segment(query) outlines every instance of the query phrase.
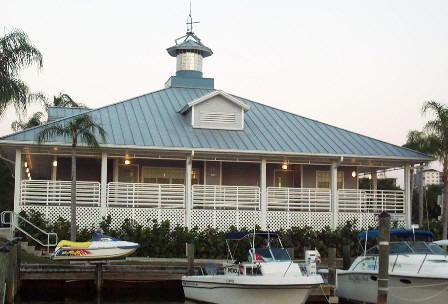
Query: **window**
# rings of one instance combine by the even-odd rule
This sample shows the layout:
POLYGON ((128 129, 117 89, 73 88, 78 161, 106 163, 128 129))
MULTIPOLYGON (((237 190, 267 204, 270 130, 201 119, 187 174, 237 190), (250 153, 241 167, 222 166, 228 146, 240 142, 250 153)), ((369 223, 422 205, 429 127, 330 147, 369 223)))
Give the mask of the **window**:
POLYGON ((132 164, 130 165, 120 165, 119 167, 119 171, 118 176, 119 182, 136 183, 138 182, 138 169, 139 169, 138 165, 132 164))
MULTIPOLYGON (((330 188, 330 171, 316 171, 316 188, 330 188)), ((344 181, 344 172, 342 171, 338 171, 337 174, 337 188, 339 189, 343 189, 344 181)))
MULTIPOLYGON (((142 181, 145 183, 173 184, 185 184, 185 168, 163 167, 143 167, 142 172, 142 181)), ((199 184, 199 178, 200 170, 196 168, 193 168, 192 173, 192 184, 199 184)))

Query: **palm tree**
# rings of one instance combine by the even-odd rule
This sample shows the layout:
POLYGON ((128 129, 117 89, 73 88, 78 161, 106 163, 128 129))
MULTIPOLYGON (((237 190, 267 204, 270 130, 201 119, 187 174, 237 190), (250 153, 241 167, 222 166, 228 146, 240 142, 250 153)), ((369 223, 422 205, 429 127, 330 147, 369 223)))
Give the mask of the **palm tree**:
POLYGON ((67 107, 86 107, 84 104, 75 102, 69 95, 64 93, 60 92, 58 96, 54 96, 53 99, 53 103, 51 104, 46 103, 46 108, 48 108, 48 106, 67 107))
MULTIPOLYGON (((84 104, 75 102, 68 94, 60 92, 58 96, 53 96, 53 102, 49 103, 45 97, 42 98, 45 110, 48 114, 48 107, 52 106, 63 107, 86 107, 84 104)), ((22 120, 19 114, 19 119, 11 123, 11 127, 15 132, 37 126, 41 125, 45 122, 42 120, 44 117, 44 113, 40 111, 35 113, 26 121, 22 120)))
POLYGON ((56 136, 68 137, 72 139, 72 155, 71 178, 71 240, 76 242, 76 149, 78 145, 78 142, 84 142, 87 146, 96 148, 100 147, 98 141, 95 135, 96 131, 100 135, 104 143, 105 140, 105 131, 99 124, 95 123, 89 115, 85 114, 81 114, 64 123, 61 122, 47 125, 42 131, 40 131, 37 136, 37 142, 40 144, 47 141, 56 136))
POLYGON ((34 113, 27 121, 24 121, 20 119, 12 122, 11 124, 11 128, 16 132, 33 127, 41 125, 44 123, 42 119, 44 117, 44 113, 39 111, 39 112, 34 113))
POLYGON ((432 151, 431 154, 437 159, 442 162, 443 168, 443 202, 442 213, 443 235, 443 239, 447 239, 448 213, 448 109, 447 105, 433 101, 424 102, 422 109, 422 114, 432 114, 432 119, 427 122, 424 127, 424 130, 428 137, 428 143, 425 144, 431 147, 432 151))
POLYGON ((27 35, 20 30, 13 30, 0 38, 0 117, 9 105, 14 105, 18 112, 26 109, 28 103, 33 100, 42 98, 41 94, 32 94, 26 84, 22 80, 18 78, 20 71, 24 68, 36 64, 40 69, 42 66, 42 56, 39 50, 32 45, 27 35))
MULTIPOLYGON (((427 134, 424 132, 416 130, 413 130, 408 133, 406 143, 402 146, 404 147, 418 151, 427 154, 433 155, 435 152, 438 145, 438 141, 436 137, 432 134, 427 134)), ((419 191, 418 214, 418 222, 420 226, 423 226, 423 189, 422 178, 423 170, 424 169, 420 168, 418 175, 420 181, 419 186, 419 191)), ((413 198, 413 191, 414 187, 411 183, 411 194, 413 198)), ((413 176, 413 169, 411 169, 411 176, 413 176)), ((413 183, 413 177, 410 182, 413 183)))

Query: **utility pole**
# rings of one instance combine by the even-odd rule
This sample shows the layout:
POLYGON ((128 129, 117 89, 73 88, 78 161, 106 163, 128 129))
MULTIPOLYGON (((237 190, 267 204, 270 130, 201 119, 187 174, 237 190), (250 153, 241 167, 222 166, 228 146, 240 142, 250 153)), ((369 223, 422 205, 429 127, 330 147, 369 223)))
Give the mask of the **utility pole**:
POLYGON ((420 165, 418 176, 419 182, 419 194, 418 217, 418 221, 419 227, 423 227, 424 209, 423 199, 424 191, 423 183, 424 179, 423 168, 424 170, 424 164, 420 165))

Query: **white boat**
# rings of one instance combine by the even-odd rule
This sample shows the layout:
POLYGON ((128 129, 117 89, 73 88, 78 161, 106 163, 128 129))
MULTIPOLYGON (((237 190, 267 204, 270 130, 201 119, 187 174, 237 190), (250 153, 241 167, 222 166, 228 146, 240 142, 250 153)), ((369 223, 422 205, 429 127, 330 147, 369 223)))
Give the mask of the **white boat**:
POLYGON ((57 260, 101 260, 122 259, 134 253, 140 246, 138 243, 123 241, 117 239, 100 233, 94 232, 92 238, 92 240, 87 242, 73 242, 65 240, 60 241, 55 249, 52 259, 57 260))
MULTIPOLYGON (((437 304, 448 303, 448 258, 447 253, 432 241, 433 235, 430 231, 392 229, 390 235, 408 240, 395 241, 389 242, 389 277, 388 304, 404 304, 414 303, 437 304)), ((368 250, 364 250, 364 254, 356 258, 349 269, 345 271, 337 271, 337 286, 336 293, 339 297, 347 300, 368 303, 377 303, 378 273, 378 245, 368 250)), ((358 233, 358 238, 364 238, 378 236, 378 230, 358 233)))
POLYGON ((233 232, 227 234, 226 239, 229 261, 223 264, 224 274, 218 274, 215 267, 204 268, 203 275, 182 276, 182 284, 186 300, 196 301, 208 303, 244 304, 253 303, 262 304, 266 303, 298 304, 305 303, 310 293, 311 289, 323 283, 322 277, 316 273, 315 251, 307 252, 309 263, 301 266, 292 261, 286 249, 282 246, 281 241, 277 233, 267 232, 233 232), (238 262, 235 256, 236 249, 232 252, 228 241, 234 240, 239 241, 243 239, 249 240, 248 262, 238 262), (255 247, 255 237, 262 237, 266 245, 262 248, 255 247), (271 243, 277 242, 280 247, 272 247, 271 243))

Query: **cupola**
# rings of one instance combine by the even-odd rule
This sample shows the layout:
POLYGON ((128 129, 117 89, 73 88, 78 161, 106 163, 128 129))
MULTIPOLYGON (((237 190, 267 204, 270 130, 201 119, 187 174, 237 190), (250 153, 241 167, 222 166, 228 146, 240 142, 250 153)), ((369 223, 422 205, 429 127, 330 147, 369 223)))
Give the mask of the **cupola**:
POLYGON ((175 41, 175 45, 167 49, 168 54, 173 57, 176 57, 176 75, 171 77, 165 84, 165 87, 189 87, 214 89, 214 78, 203 78, 203 74, 202 70, 203 64, 203 58, 211 56, 213 54, 212 50, 203 44, 199 38, 193 33, 193 24, 198 22, 192 22, 191 11, 187 23, 187 31, 185 35, 176 39, 175 41))

